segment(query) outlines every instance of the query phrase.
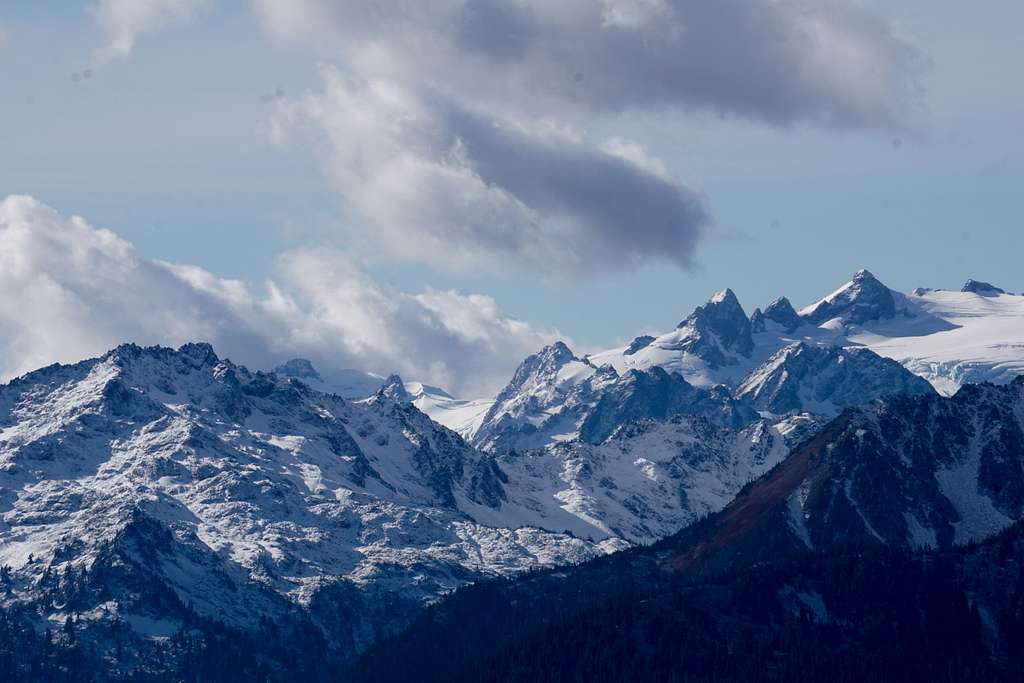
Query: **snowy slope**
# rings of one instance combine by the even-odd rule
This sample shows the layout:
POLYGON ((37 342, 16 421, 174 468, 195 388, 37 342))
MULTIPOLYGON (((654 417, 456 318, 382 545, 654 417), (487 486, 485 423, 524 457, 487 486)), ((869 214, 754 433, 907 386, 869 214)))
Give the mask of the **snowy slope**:
POLYGON ((650 543, 727 504, 742 486, 780 462, 790 452, 785 434, 794 426, 760 421, 738 430, 717 426, 701 418, 677 415, 663 422, 646 421, 624 425, 609 440, 597 445, 579 441, 555 443, 542 450, 499 456, 498 463, 508 478, 509 502, 516 504, 517 510, 496 509, 501 519, 517 519, 524 524, 571 531, 575 535, 594 540, 617 538, 632 542, 650 543))
POLYGON ((436 422, 467 438, 479 430, 485 416, 495 401, 488 399, 466 400, 456 398, 438 388, 416 382, 405 383, 410 402, 436 422))
POLYGON ((927 379, 942 393, 950 395, 964 384, 986 381, 1005 383, 1024 372, 1024 296, 1001 293, 984 294, 935 290, 919 290, 906 296, 907 300, 931 317, 947 323, 949 327, 918 335, 913 321, 898 321, 889 325, 881 324, 869 325, 848 335, 849 343, 863 344, 880 355, 894 359, 915 373, 927 379))
MULTIPOLYGON (((441 388, 418 382, 403 383, 407 394, 406 399, 436 422, 466 437, 470 436, 479 428, 484 416, 493 403, 491 399, 467 400, 457 399, 441 388)), ((282 377, 298 379, 316 391, 333 394, 352 400, 365 399, 379 390, 390 379, 371 373, 348 369, 323 374, 315 368, 311 362, 305 359, 293 359, 274 368, 274 373, 282 377)))

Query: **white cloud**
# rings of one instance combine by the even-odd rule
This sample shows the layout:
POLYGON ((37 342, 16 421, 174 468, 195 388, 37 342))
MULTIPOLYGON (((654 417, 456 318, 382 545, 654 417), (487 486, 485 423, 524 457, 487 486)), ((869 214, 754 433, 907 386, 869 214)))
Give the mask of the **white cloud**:
POLYGON ((171 25, 188 22, 200 8, 208 4, 210 0, 100 0, 89 9, 95 21, 106 34, 108 43, 94 55, 97 63, 101 65, 114 60, 127 57, 132 51, 138 38, 142 35, 154 32, 171 25))
POLYGON ((360 368, 385 374, 393 371, 468 395, 483 395, 495 391, 508 377, 520 359, 559 335, 508 317, 490 297, 429 290, 413 296, 376 284, 342 252, 306 249, 281 256, 278 282, 268 282, 266 294, 256 295, 241 282, 222 279, 202 269, 144 259, 128 243, 109 231, 95 229, 78 217, 67 219, 31 197, 13 196, 0 203, 0 291, 7 293, 0 301, 0 377, 8 378, 53 362, 69 362, 96 355, 122 342, 171 345, 198 340, 210 341, 221 355, 257 368, 267 368, 294 356, 308 357, 322 369, 360 368))

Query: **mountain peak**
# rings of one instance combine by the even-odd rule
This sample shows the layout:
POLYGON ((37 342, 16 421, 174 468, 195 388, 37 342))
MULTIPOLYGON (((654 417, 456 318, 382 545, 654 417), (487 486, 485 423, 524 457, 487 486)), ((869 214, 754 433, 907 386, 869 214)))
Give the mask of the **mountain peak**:
POLYGON ((308 379, 313 379, 318 380, 322 377, 309 360, 301 358, 293 358, 274 368, 274 372, 282 376, 303 380, 308 379))
POLYGON ((982 296, 993 296, 1006 293, 1005 290, 983 281, 977 281, 973 279, 968 279, 961 289, 961 292, 968 292, 978 294, 982 296))
POLYGON ((178 349, 156 345, 145 347, 130 342, 121 344, 105 353, 101 358, 112 362, 123 369, 142 359, 150 359, 160 362, 182 363, 193 368, 212 367, 221 362, 211 344, 204 342, 192 342, 181 345, 178 349))
POLYGON ((576 357, 568 346, 563 341, 558 340, 542 349, 540 353, 543 354, 549 354, 553 357, 566 358, 568 361, 576 357))
POLYGON ((559 368, 575 360, 579 360, 568 346, 563 341, 557 341, 552 344, 543 347, 540 351, 524 360, 522 366, 529 364, 531 360, 540 365, 546 368, 555 369, 559 368))
POLYGON ((733 291, 729 288, 726 288, 715 293, 709 298, 708 303, 710 304, 735 303, 735 305, 739 305, 738 299, 733 291))
POLYGON ((717 364, 725 364, 725 358, 721 357, 721 350, 734 352, 747 357, 753 349, 752 329, 750 321, 734 293, 728 288, 715 293, 704 306, 698 306, 690 316, 680 324, 678 328, 690 327, 696 338, 704 340, 704 344, 693 344, 692 352, 702 355, 712 354, 704 359, 717 364), (701 352, 701 346, 707 346, 706 352, 701 352), (707 338, 709 332, 715 339, 707 338))
POLYGON ((391 374, 385 381, 383 385, 377 392, 378 397, 388 398, 397 402, 408 402, 411 398, 401 377, 397 374, 391 374))
POLYGON ((851 280, 831 294, 801 311, 800 316, 812 324, 819 325, 839 317, 843 324, 862 324, 869 321, 894 317, 896 310, 896 303, 892 291, 881 282, 869 270, 861 269, 856 272, 851 280))
POLYGON ((492 411, 497 411, 500 404, 513 398, 525 391, 532 391, 542 386, 553 389, 561 383, 559 377, 562 370, 573 363, 579 364, 584 375, 592 373, 593 369, 589 361, 577 358, 570 348, 563 341, 556 341, 524 359, 517 368, 511 380, 497 396, 495 406, 492 406, 492 411))
POLYGON ((655 337, 650 335, 642 335, 633 339, 629 346, 624 350, 624 355, 632 355, 651 344, 655 339, 655 337))
POLYGON ((765 308, 760 317, 766 320, 774 321, 783 327, 787 331, 791 331, 802 324, 802 321, 790 302, 786 297, 780 297, 772 302, 765 308))

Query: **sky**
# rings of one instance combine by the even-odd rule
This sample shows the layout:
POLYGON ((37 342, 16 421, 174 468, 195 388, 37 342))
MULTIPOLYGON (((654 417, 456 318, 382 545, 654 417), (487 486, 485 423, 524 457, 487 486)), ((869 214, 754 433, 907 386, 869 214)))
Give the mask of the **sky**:
POLYGON ((1017 200, 1024 171, 1024 93, 1018 84, 1024 4, 1000 0, 974 5, 950 1, 660 0, 445 0, 419 4, 341 0, 14 0, 0 5, 0 198, 12 195, 0 208, 0 378, 98 353, 121 341, 173 344, 204 337, 233 358, 263 368, 300 354, 327 368, 352 367, 440 384, 464 396, 495 392, 523 356, 560 337, 582 354, 673 326, 718 289, 731 287, 749 312, 784 294, 798 307, 822 297, 864 266, 894 289, 956 288, 969 277, 1024 291, 1020 263, 1024 240, 1017 200))

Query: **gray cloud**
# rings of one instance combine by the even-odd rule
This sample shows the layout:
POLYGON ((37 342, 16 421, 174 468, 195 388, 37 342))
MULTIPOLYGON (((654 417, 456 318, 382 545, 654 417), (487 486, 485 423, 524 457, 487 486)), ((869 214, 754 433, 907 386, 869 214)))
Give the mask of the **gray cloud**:
POLYGON ((322 50, 360 73, 434 85, 458 95, 546 113, 565 111, 599 113, 667 106, 696 108, 783 124, 805 121, 833 126, 872 129, 904 126, 918 102, 923 56, 888 21, 851 0, 564 0, 555 3, 544 0, 440 0, 428 4, 386 0, 368 4, 346 0, 253 0, 267 27, 282 38, 318 42, 322 50))
POLYGON ((589 144, 571 131, 548 123, 499 117, 470 109, 434 91, 410 90, 388 81, 364 82, 326 68, 324 92, 282 106, 278 123, 282 135, 303 127, 314 137, 337 188, 371 225, 378 241, 398 257, 423 260, 449 267, 499 266, 502 261, 533 267, 550 274, 577 276, 611 268, 633 267, 645 260, 662 259, 687 265, 700 235, 711 222, 703 196, 672 177, 658 161, 627 141, 614 140, 601 145, 589 144))
POLYGON ((570 277, 661 260, 687 266, 712 221, 704 196, 668 173, 663 164, 627 140, 597 141, 578 133, 590 122, 623 112, 700 110, 784 125, 804 122, 849 129, 901 129, 914 109, 921 57, 888 23, 851 0, 561 0, 440 0, 433 2, 318 0, 253 0, 265 26, 281 39, 302 42, 336 65, 325 70, 324 91, 281 105, 276 128, 282 139, 299 127, 322 155, 336 187, 365 223, 351 226, 350 236, 366 237, 396 256, 450 268, 493 268, 505 263, 570 277))

